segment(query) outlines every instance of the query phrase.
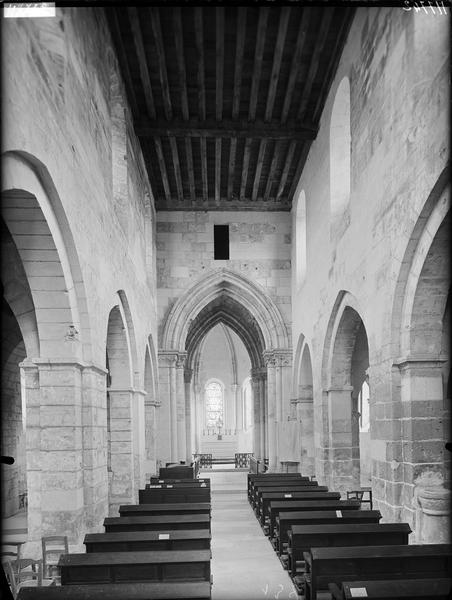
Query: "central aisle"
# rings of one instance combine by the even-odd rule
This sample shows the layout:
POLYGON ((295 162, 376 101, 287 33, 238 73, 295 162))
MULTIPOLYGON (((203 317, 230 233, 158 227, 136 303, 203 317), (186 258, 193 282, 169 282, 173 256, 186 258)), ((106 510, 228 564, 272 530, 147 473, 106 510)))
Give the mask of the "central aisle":
POLYGON ((287 572, 283 568, 269 541, 265 536, 248 502, 246 493, 247 481, 247 473, 242 471, 229 471, 213 472, 206 470, 199 476, 211 478, 212 506, 212 559, 211 566, 213 577, 212 600, 263 600, 267 599, 282 600, 296 600, 297 596, 287 572))

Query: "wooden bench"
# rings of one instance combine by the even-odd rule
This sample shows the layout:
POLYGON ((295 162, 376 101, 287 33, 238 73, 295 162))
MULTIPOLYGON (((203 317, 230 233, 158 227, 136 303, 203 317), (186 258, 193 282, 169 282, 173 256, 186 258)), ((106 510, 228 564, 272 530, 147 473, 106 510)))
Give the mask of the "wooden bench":
POLYGON ((256 505, 260 493, 267 491, 290 491, 291 489, 300 488, 304 491, 328 491, 327 486, 319 486, 316 481, 311 482, 298 479, 289 479, 285 481, 275 480, 272 482, 265 482, 254 484, 251 490, 249 500, 252 506, 256 505))
POLYGON ((251 494, 255 484, 260 481, 265 482, 269 482, 277 480, 282 481, 290 479, 300 481, 304 481, 308 482, 310 481, 308 477, 303 477, 298 473, 280 473, 276 474, 272 473, 268 474, 258 474, 248 473, 247 478, 247 487, 248 499, 250 499, 251 494))
POLYGON ((450 578, 442 579, 411 579, 376 581, 369 581, 343 582, 341 588, 335 584, 329 584, 329 588, 334 600, 346 600, 353 599, 357 597, 365 597, 374 600, 404 600, 414 598, 418 600, 450 600, 452 591, 452 583, 450 578))
POLYGON ((173 503, 163 504, 145 503, 137 505, 120 505, 119 512, 120 516, 124 516, 139 515, 143 516, 158 515, 195 514, 211 514, 211 506, 210 502, 196 502, 194 503, 173 503))
POLYGON ((279 554, 283 554, 287 545, 288 539, 288 530, 293 525, 320 525, 348 523, 379 523, 382 516, 380 511, 361 510, 313 511, 285 511, 283 510, 276 514, 275 521, 275 526, 272 532, 275 548, 279 554))
MULTIPOLYGON (((316 600, 318 590, 327 590, 329 582, 338 585, 343 581, 406 579, 439 579, 449 577, 452 566, 452 546, 448 544, 427 544, 424 545, 364 546, 325 548, 312 547, 309 551, 304 553, 306 571, 303 577, 305 600, 316 600)), ((294 582, 297 588, 301 584, 297 577, 294 582)))
POLYGON ((177 487, 181 487, 185 486, 192 487, 210 487, 210 478, 196 479, 160 479, 157 477, 151 477, 150 484, 146 484, 146 488, 153 485, 171 485, 175 486, 177 483, 177 487))
POLYGON ((211 596, 211 585, 209 581, 197 582, 159 583, 151 582, 92 584, 76 585, 40 588, 22 588, 16 600, 174 600, 209 600, 211 596))
POLYGON ((206 514, 183 514, 179 515, 174 514, 170 515, 134 516, 108 517, 104 519, 104 524, 105 532, 132 531, 161 531, 165 532, 169 530, 206 529, 210 531, 210 515, 206 514))
POLYGON ((87 553, 98 552, 140 551, 163 550, 193 550, 210 549, 211 537, 210 530, 168 530, 164 532, 148 531, 132 531, 120 532, 87 534, 84 539, 87 553))
POLYGON ((334 500, 336 501, 340 500, 340 492, 314 492, 292 491, 290 492, 263 492, 259 499, 259 503, 257 508, 258 518, 262 526, 269 525, 270 520, 269 515, 269 506, 271 501, 277 501, 284 502, 293 500, 320 501, 334 500))
POLYGON ((139 490, 139 504, 162 503, 185 503, 206 502, 210 502, 211 496, 210 488, 205 487, 193 488, 195 487, 183 488, 168 487, 164 488, 142 489, 139 490))
POLYGON ((167 551, 104 552, 94 553, 70 553, 61 556, 58 564, 61 574, 61 585, 66 585, 99 583, 132 583, 142 581, 211 581, 210 572, 210 566, 211 554, 210 550, 201 550, 181 551, 171 550, 167 551))
POLYGON ((293 579, 300 572, 304 572, 303 554, 313 547, 363 546, 403 545, 408 543, 408 537, 412 530, 407 523, 386 523, 382 524, 362 523, 352 523, 346 524, 301 525, 293 525, 288 532, 288 555, 289 571, 293 579))
POLYGON ((174 466, 162 468, 162 466, 159 470, 159 479, 195 479, 195 466, 179 465, 174 465, 174 466))
POLYGON ((343 511, 358 511, 360 508, 360 502, 356 500, 324 500, 318 501, 292 500, 288 499, 285 501, 271 501, 269 507, 269 533, 274 531, 276 524, 276 518, 282 511, 287 512, 310 512, 343 511))
MULTIPOLYGON (((268 486, 256 488, 254 489, 254 493, 251 504, 255 511, 259 507, 263 493, 279 493, 287 495, 294 492, 315 493, 321 493, 328 492, 327 486, 312 486, 304 485, 304 482, 301 483, 291 482, 284 485, 268 486)), ((336 494, 339 492, 332 492, 336 494)))

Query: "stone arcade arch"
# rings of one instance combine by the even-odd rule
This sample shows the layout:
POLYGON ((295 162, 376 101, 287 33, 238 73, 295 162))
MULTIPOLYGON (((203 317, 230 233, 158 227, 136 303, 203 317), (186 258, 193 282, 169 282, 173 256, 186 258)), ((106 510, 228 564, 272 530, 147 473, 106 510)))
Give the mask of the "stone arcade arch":
POLYGON ((102 384, 105 373, 91 362, 93 356, 86 298, 76 247, 63 205, 47 168, 35 157, 25 151, 8 151, 2 155, 2 219, 9 236, 8 265, 2 264, 5 297, 18 323, 26 349, 26 358, 21 363, 21 388, 26 414, 26 462, 28 495, 34 499, 28 506, 28 542, 25 551, 30 553, 39 552, 41 536, 58 532, 68 535, 72 544, 79 545, 82 531, 91 528, 104 507, 102 493, 95 495, 85 481, 94 481, 93 474, 98 466, 94 438, 93 413, 98 386, 102 384), (85 386, 90 389, 82 396, 81 389, 85 386), (14 265, 14 277, 7 271, 14 265))
POLYGON ((325 437, 326 447, 324 473, 332 489, 344 490, 360 488, 359 415, 358 410, 358 397, 369 366, 369 351, 366 331, 356 299, 349 292, 341 291, 335 303, 328 327, 325 341, 322 372, 322 383, 327 415, 327 429, 325 437))
POLYGON ((251 359, 256 421, 254 447, 255 454, 260 457, 268 457, 271 468, 276 468, 278 464, 278 425, 289 412, 288 402, 291 353, 287 329, 275 304, 258 286, 238 274, 226 269, 219 269, 201 279, 181 296, 170 311, 163 328, 159 357, 162 410, 166 417, 164 426, 172 447, 161 447, 162 455, 172 460, 190 459, 191 449, 187 445, 186 406, 190 404, 189 390, 196 350, 207 332, 220 321, 230 327, 243 341, 251 359))
POLYGON ((393 346, 395 359, 393 369, 393 403, 400 407, 401 420, 395 441, 403 468, 394 473, 394 484, 398 484, 402 518, 408 521, 416 532, 416 539, 423 542, 446 541, 449 533, 447 523, 450 510, 450 457, 444 446, 450 432, 450 400, 445 382, 450 377, 449 357, 450 261, 450 198, 449 171, 445 170, 434 187, 419 217, 404 256, 397 284, 393 313, 393 346))
POLYGON ((300 334, 295 361, 293 388, 293 398, 292 402, 295 406, 297 419, 299 423, 301 439, 301 471, 303 475, 315 475, 315 469, 314 417, 313 396, 313 381, 311 357, 309 347, 303 334, 300 334))
POLYGON ((157 392, 158 372, 152 335, 149 335, 148 342, 145 353, 144 382, 144 389, 146 393, 144 404, 145 416, 145 455, 146 457, 144 466, 145 474, 145 479, 148 480, 150 476, 156 472, 157 423, 159 403, 157 392))
POLYGON ((136 388, 138 371, 134 368, 136 364, 136 350, 133 324, 125 293, 121 289, 116 296, 117 304, 111 309, 108 320, 106 343, 106 363, 108 371, 107 386, 107 445, 108 449, 107 466, 109 481, 109 515, 117 515, 119 504, 137 502, 139 486, 144 484, 144 473, 142 474, 142 462, 144 458, 144 392, 136 388))

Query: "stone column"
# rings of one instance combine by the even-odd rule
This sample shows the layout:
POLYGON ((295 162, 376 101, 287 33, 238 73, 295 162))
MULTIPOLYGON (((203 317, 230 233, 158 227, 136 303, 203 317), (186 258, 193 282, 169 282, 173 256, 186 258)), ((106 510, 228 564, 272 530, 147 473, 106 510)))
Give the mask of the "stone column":
POLYGON ((109 396, 110 450, 110 479, 109 502, 109 516, 119 516, 118 509, 121 504, 132 504, 137 502, 137 491, 135 487, 134 449, 133 442, 133 410, 134 388, 107 388, 109 396))
POLYGON ((194 394, 195 416, 195 421, 196 425, 195 430, 195 443, 194 445, 196 453, 201 453, 201 438, 204 427, 203 416, 204 414, 201 405, 200 400, 201 390, 201 386, 195 381, 193 386, 194 394))
POLYGON ((253 451, 256 458, 263 459, 263 454, 261 454, 261 421, 263 418, 263 411, 261 405, 262 400, 260 394, 259 378, 254 369, 252 372, 251 383, 253 395, 254 417, 254 428, 253 451))
POLYGON ((339 388, 331 388, 327 390, 328 398, 328 421, 329 443, 330 477, 329 486, 336 491, 346 491, 360 486, 359 478, 354 477, 352 454, 352 386, 343 386, 339 388))
POLYGON ((145 422, 145 454, 146 458, 145 467, 145 477, 147 482, 152 474, 157 474, 158 471, 156 462, 157 454, 156 424, 157 422, 157 412, 162 404, 155 399, 147 396, 144 398, 145 422))
POLYGON ((416 544, 442 543, 446 544, 450 543, 450 524, 451 490, 438 486, 437 487, 415 488, 414 503, 416 511, 416 544))
POLYGON ((444 446, 448 431, 449 414, 444 399, 442 372, 443 359, 426 356, 416 356, 412 355, 395 361, 400 371, 401 381, 401 436, 403 441, 402 456, 403 467, 402 520, 406 520, 414 531, 418 527, 415 519, 416 505, 413 501, 415 497, 415 487, 440 489, 448 476, 450 459, 444 446))
POLYGON ((161 406, 159 410, 159 425, 157 435, 158 457, 164 467, 166 462, 170 462, 177 461, 177 407, 176 384, 176 372, 177 352, 171 351, 159 351, 158 359, 159 363, 159 399, 161 402, 161 406))
POLYGON ((187 464, 191 462, 194 446, 193 441, 194 417, 192 408, 191 389, 191 385, 193 370, 185 368, 184 373, 184 383, 185 409, 186 431, 186 456, 187 464))
POLYGON ((82 375, 82 406, 83 458, 85 519, 86 532, 103 532, 103 520, 108 514, 108 489, 107 450, 108 446, 107 435, 106 375, 107 371, 103 367, 88 365, 83 368, 82 375))
POLYGON ((134 465, 134 488, 137 500, 138 502, 138 489, 144 488, 145 482, 150 483, 146 481, 145 470, 146 450, 145 433, 145 398, 147 394, 145 390, 135 390, 133 395, 132 410, 132 422, 134 465))
POLYGON ((85 528, 85 521, 82 420, 82 373, 83 365, 71 359, 52 360, 48 359, 29 359, 20 364, 23 379, 27 414, 27 430, 26 434, 27 448, 27 481, 29 502, 28 513, 28 526, 29 542, 26 549, 26 556, 40 556, 40 541, 42 536, 56 534, 67 535, 73 548, 81 549, 85 528))
POLYGON ((315 475, 315 457, 314 434, 314 420, 313 397, 313 390, 312 385, 299 386, 299 398, 292 400, 294 405, 296 417, 301 429, 301 473, 304 475, 315 475))
POLYGON ((177 430, 177 462, 187 460, 186 453, 187 446, 186 435, 186 408, 185 391, 184 370, 186 357, 186 353, 181 353, 177 355, 176 368, 176 408, 177 430))

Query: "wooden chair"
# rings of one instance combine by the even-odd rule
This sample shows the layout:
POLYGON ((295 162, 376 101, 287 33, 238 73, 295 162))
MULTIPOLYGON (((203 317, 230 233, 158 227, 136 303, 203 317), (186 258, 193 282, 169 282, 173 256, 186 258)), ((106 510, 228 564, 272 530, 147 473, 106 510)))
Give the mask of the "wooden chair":
POLYGON ((61 555, 69 553, 67 536, 56 535, 54 536, 46 536, 42 538, 42 545, 43 575, 46 579, 48 577, 58 582, 60 581, 60 574, 57 566, 61 555))
POLYGON ((4 541, 2 545, 2 562, 9 562, 18 582, 23 581, 28 578, 33 577, 36 572, 36 562, 34 559, 22 558, 21 552, 22 546, 25 542, 4 541))
POLYGON ((33 567, 30 571, 26 571, 27 578, 22 579, 23 571, 17 573, 12 561, 8 560, 2 563, 3 569, 13 597, 15 599, 22 588, 27 587, 50 586, 55 585, 55 581, 51 579, 43 579, 42 572, 42 560, 24 559, 20 559, 30 561, 33 563, 33 567))

